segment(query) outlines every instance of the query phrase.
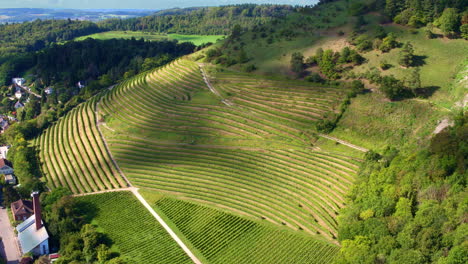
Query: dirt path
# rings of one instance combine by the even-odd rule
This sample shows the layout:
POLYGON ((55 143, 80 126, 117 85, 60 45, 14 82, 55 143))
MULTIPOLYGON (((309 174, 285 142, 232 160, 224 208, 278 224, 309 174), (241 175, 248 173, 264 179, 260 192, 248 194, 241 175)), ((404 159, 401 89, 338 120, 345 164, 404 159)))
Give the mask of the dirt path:
POLYGON ((330 140, 335 141, 339 143, 363 152, 365 152, 369 151, 369 150, 363 147, 358 146, 345 141, 337 138, 322 134, 318 134, 319 136, 330 140))
MULTIPOLYGON (((94 111, 95 114, 96 124, 95 124, 99 133, 101 139, 104 144, 106 151, 111 159, 115 167, 118 171, 121 176, 125 181, 126 182, 128 187, 132 187, 131 183, 130 182, 124 174, 117 163, 112 154, 106 140, 105 139, 100 128, 98 118, 98 113, 99 103, 101 102, 102 98, 102 96, 99 101, 96 103, 94 111)), ((114 87, 112 86, 110 87, 113 87, 109 89, 111 89, 114 87)))
POLYGON ((129 187, 127 188, 113 189, 100 191, 96 192, 73 195, 75 197, 85 196, 105 193, 114 192, 128 191, 132 192, 135 196, 150 213, 169 234, 183 250, 192 260, 196 264, 203 264, 191 251, 185 244, 177 235, 166 223, 139 193, 138 188, 134 187, 129 187))
POLYGON ((20 255, 17 242, 16 237, 14 233, 13 228, 10 223, 8 216, 8 211, 5 209, 0 209, 0 239, 1 237, 0 244, 0 256, 5 259, 7 264, 15 264, 19 263, 20 255))
MULTIPOLYGON (((111 153, 106 140, 105 140, 98 124, 98 109, 101 99, 95 104, 95 109, 96 125, 99 132, 100 136, 111 159, 117 169, 122 177, 127 182, 128 188, 113 189, 100 191, 91 193, 79 194, 74 196, 82 196, 96 194, 112 192, 125 191, 131 191, 135 196, 148 210, 156 219, 159 223, 169 234, 184 251, 192 260, 196 264, 203 264, 191 251, 177 235, 166 223, 154 210, 142 196, 138 193, 138 189, 132 186, 132 185, 128 179, 124 174, 118 165, 111 153)), ((108 89, 111 90, 114 86, 108 89)))
POLYGON ((220 98, 221 98, 221 102, 228 106, 234 106, 234 104, 228 100, 223 98, 221 94, 214 88, 210 82, 204 69, 203 68, 203 64, 200 63, 198 64, 204 80, 207 86, 211 92, 220 98))

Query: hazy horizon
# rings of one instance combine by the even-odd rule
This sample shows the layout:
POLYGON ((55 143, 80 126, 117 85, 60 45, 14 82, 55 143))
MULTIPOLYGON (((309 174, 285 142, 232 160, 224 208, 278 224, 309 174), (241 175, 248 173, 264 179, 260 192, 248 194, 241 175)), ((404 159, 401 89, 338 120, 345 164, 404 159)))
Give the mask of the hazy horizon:
POLYGON ((181 0, 163 1, 141 0, 124 1, 120 0, 49 0, 0 0, 0 8, 36 8, 71 9, 163 9, 179 7, 213 6, 248 3, 261 4, 278 4, 301 5, 308 5, 315 4, 319 0, 237 0, 181 0))

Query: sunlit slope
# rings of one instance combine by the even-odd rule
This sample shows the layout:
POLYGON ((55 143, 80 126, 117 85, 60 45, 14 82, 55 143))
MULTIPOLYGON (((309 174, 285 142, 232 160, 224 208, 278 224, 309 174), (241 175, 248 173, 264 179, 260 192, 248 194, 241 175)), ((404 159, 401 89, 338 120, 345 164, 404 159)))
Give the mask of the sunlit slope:
POLYGON ((161 197, 156 200, 150 198, 150 202, 159 212, 176 226, 178 231, 203 255, 207 263, 231 264, 246 263, 268 263, 285 264, 301 263, 318 264, 331 263, 339 250, 337 245, 323 241, 316 236, 279 227, 269 224, 259 219, 251 220, 198 204, 165 197, 161 197))
MULTIPOLYGON (((337 154, 315 151, 310 147, 309 136, 304 131, 329 111, 333 110, 339 103, 344 92, 334 88, 316 88, 304 85, 285 86, 283 81, 264 81, 265 85, 255 85, 259 81, 242 75, 242 85, 220 87, 223 93, 229 89, 235 89, 243 92, 235 100, 222 103, 220 98, 209 91, 197 64, 187 60, 179 60, 160 69, 128 80, 115 88, 102 99, 98 106, 100 117, 105 124, 102 129, 114 157, 125 174, 134 185, 163 193, 229 210, 236 213, 282 225, 311 234, 320 234, 329 239, 336 237, 336 213, 343 205, 345 193, 352 184, 359 163, 352 158, 337 154), (256 93, 255 89, 262 90, 264 94, 256 93), (302 102, 295 106, 294 100, 302 102)), ((225 76, 227 80, 236 76, 225 76)))
POLYGON ((119 174, 111 160, 110 156, 105 147, 104 142, 100 136, 97 129, 94 108, 96 98, 91 100, 78 106, 46 130, 35 142, 43 174, 44 174, 48 184, 52 188, 61 186, 68 187, 73 193, 80 193, 91 192, 122 187, 126 186, 125 182, 119 174))

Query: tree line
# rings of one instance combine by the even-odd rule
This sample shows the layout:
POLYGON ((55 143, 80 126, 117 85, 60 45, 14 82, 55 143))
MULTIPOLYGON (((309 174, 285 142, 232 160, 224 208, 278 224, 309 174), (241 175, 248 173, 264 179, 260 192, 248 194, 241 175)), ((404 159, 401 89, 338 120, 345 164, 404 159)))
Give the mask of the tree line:
POLYGON ((158 12, 151 16, 127 19, 111 19, 99 22, 99 27, 104 30, 147 31, 165 33, 198 34, 210 35, 219 34, 229 34, 234 25, 239 25, 244 28, 248 28, 269 22, 274 18, 283 17, 294 11, 294 7, 283 5, 266 5, 245 4, 241 5, 233 5, 229 6, 166 10, 158 12))

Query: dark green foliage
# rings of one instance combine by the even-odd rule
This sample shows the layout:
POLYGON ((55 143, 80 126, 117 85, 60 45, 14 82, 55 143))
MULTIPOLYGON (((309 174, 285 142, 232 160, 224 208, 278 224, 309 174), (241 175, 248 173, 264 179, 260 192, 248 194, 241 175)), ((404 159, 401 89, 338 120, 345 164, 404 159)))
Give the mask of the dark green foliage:
POLYGON ((391 75, 389 76, 383 76, 379 82, 380 86, 380 90, 384 93, 386 97, 392 100, 393 100, 405 97, 407 93, 407 91, 404 86, 402 82, 395 78, 395 77, 391 75))
POLYGON ((438 25, 442 31, 446 36, 452 36, 457 32, 458 32, 460 24, 460 20, 459 15, 457 10, 453 8, 449 8, 445 9, 440 18, 436 21, 436 25, 438 25))
POLYGON ((396 40, 396 36, 392 33, 389 33, 382 41, 382 42, 379 48, 382 52, 387 52, 396 47, 397 47, 398 43, 396 40))
POLYGON ((330 133, 336 127, 336 123, 332 121, 325 119, 321 119, 316 123, 316 127, 317 131, 325 133, 330 133))
POLYGON ((327 78, 331 79, 335 79, 339 78, 339 75, 336 68, 336 60, 337 56, 335 54, 332 50, 327 50, 325 51, 324 51, 321 57, 322 58, 318 58, 319 54, 315 55, 317 56, 318 64, 320 68, 320 70, 327 78))
POLYGON ((399 54, 399 64, 403 66, 408 67, 412 66, 414 62, 414 50, 413 45, 409 42, 408 42, 403 45, 402 49, 399 54))
POLYGON ((152 32, 190 34, 208 34, 212 35, 221 34, 229 35, 236 24, 241 28, 250 28, 273 21, 273 19, 283 17, 293 12, 294 8, 290 6, 278 5, 265 5, 243 4, 243 5, 179 9, 172 9, 160 11, 151 16, 127 19, 112 19, 103 21, 99 23, 99 27, 108 30, 148 31, 152 32))
POLYGON ((37 51, 47 46, 52 43, 66 41, 74 39, 76 37, 96 33, 102 31, 95 23, 87 21, 55 20, 48 20, 42 21, 38 19, 37 21, 14 24, 8 24, 0 25, 0 53, 0 57, 17 53, 29 51, 37 51))
POLYGON ((308 75, 305 79, 307 81, 315 83, 323 83, 326 81, 317 73, 311 73, 309 77, 308 75))
POLYGON ((456 125, 434 136, 429 149, 413 150, 402 153, 389 149, 382 155, 371 151, 366 154, 366 160, 359 173, 356 186, 350 194, 351 202, 340 214, 339 223, 339 239, 343 245, 337 263, 466 263, 468 255, 466 240, 466 175, 466 159, 468 152, 466 140, 468 128, 468 116, 461 112, 456 118, 456 125), (449 159, 457 161, 448 163, 449 159))
POLYGON ((421 88, 420 72, 420 68, 415 68, 411 70, 409 75, 406 79, 405 77, 405 85, 415 94, 417 94, 417 90, 421 88))
POLYGON ((440 26, 444 33, 450 35, 458 31, 459 20, 459 16, 458 12, 466 10, 467 4, 466 0, 386 0, 385 7, 385 13, 392 18, 394 22, 407 25, 414 27, 419 27, 427 24, 428 23, 436 21, 438 26, 440 26))
POLYGON ((256 66, 253 64, 247 64, 249 65, 245 65, 243 68, 244 71, 247 72, 251 72, 255 70, 256 70, 256 66))
POLYGON ((351 97, 355 97, 356 95, 364 92, 365 91, 365 87, 363 82, 359 80, 354 80, 349 83, 346 84, 347 87, 350 88, 351 92, 350 95, 351 97))
POLYGON ((291 67, 291 70, 298 75, 302 73, 304 69, 304 57, 302 53, 296 52, 292 54, 290 63, 291 67))
POLYGON ((384 60, 383 59, 380 63, 380 67, 382 70, 386 70, 390 68, 391 66, 392 65, 388 63, 384 60))
POLYGON ((461 36, 466 40, 468 40, 468 24, 463 24, 460 28, 461 36))

